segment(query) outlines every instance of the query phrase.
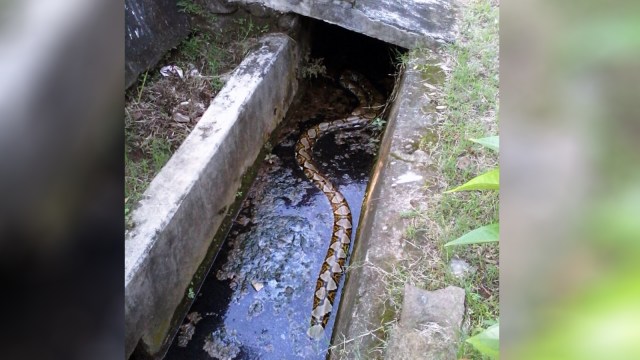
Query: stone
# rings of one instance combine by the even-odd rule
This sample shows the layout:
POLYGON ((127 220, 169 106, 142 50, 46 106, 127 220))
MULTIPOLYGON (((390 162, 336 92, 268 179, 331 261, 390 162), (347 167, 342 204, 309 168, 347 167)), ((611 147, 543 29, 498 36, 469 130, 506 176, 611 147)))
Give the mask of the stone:
POLYGON ((385 359, 388 360, 414 360, 412 359, 457 360, 455 348, 448 347, 449 342, 446 335, 437 327, 433 326, 422 331, 397 327, 393 329, 388 343, 388 347, 385 359))
POLYGON ((297 25, 299 22, 299 17, 296 15, 292 13, 288 13, 280 16, 277 23, 279 29, 283 31, 290 31, 294 29, 297 25))
POLYGON ((443 289, 432 291, 427 291, 411 285, 405 285, 404 297, 401 316, 401 325, 419 330, 424 324, 431 323, 436 323, 444 327, 459 329, 463 319, 464 313, 464 303, 465 293, 464 289, 453 286, 449 286, 443 289))
POLYGON ((238 5, 234 3, 231 3, 225 0, 205 0, 206 8, 210 13, 217 14, 232 14, 238 10, 238 5))
POLYGON ((266 18, 273 15, 274 11, 259 3, 251 3, 246 5, 246 9, 251 15, 256 17, 259 18, 266 18))
POLYGON ((386 360, 415 359, 448 359, 455 360, 458 346, 458 338, 464 314, 464 305, 465 291, 461 288, 452 286, 429 292, 406 283, 405 287, 402 311, 399 323, 393 330, 390 337, 386 360))

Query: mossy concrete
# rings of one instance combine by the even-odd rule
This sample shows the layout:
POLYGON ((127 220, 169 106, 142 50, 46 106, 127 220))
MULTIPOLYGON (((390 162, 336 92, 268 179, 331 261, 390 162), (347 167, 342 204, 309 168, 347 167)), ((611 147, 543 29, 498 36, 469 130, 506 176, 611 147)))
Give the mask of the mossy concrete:
POLYGON ((191 133, 150 185, 132 216, 134 226, 125 236, 125 295, 126 357, 130 355, 140 340, 147 354, 153 355, 165 346, 175 312, 185 295, 194 275, 203 262, 226 212, 234 202, 244 174, 254 163, 263 145, 277 125, 283 119, 297 89, 296 74, 300 56, 296 43, 286 35, 271 35, 264 38, 259 45, 237 68, 191 133))
POLYGON ((434 171, 433 159, 427 153, 418 149, 418 145, 423 137, 433 127, 434 112, 424 112, 421 105, 430 101, 426 97, 420 69, 428 60, 412 57, 399 82, 395 101, 387 118, 388 126, 381 143, 380 153, 371 178, 350 260, 351 266, 348 271, 334 330, 332 343, 339 348, 339 353, 332 353, 331 358, 349 357, 358 354, 369 354, 382 344, 380 337, 385 335, 379 330, 389 317, 388 291, 384 273, 390 273, 416 249, 407 244, 402 214, 414 210, 414 206, 425 194, 425 185, 433 181, 434 171))

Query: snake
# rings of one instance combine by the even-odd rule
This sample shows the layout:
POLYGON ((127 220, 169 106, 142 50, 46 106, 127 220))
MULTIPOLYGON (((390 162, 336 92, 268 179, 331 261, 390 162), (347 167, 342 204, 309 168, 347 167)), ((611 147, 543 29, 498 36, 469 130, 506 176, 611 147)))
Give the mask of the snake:
POLYGON ((364 76, 356 72, 347 70, 340 75, 338 83, 358 98, 358 106, 345 118, 320 123, 304 130, 295 145, 295 157, 305 176, 319 189, 325 194, 331 206, 334 219, 330 244, 318 276, 314 293, 310 325, 306 335, 313 339, 319 339, 323 334, 331 314, 350 245, 353 224, 351 210, 345 198, 336 187, 319 169, 318 165, 312 158, 313 148, 317 141, 323 136, 329 133, 341 130, 362 128, 379 115, 383 102, 383 97, 364 76))

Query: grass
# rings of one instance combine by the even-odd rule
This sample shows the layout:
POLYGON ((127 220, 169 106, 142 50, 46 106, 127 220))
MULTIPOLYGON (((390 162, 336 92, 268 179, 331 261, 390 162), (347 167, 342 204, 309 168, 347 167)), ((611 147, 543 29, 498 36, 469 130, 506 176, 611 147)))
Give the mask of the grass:
POLYGON ((125 216, 129 214, 137 201, 139 201, 142 194, 152 179, 168 161, 172 153, 171 145, 165 138, 152 138, 147 149, 148 153, 144 153, 137 157, 130 156, 131 148, 125 144, 125 216))
POLYGON ((198 17, 210 22, 214 22, 216 19, 214 15, 208 11, 201 5, 192 0, 179 0, 177 4, 179 11, 190 15, 196 17, 198 17))
MULTIPOLYGON (((437 55, 424 49, 412 51, 411 56, 397 55, 398 61, 410 68, 419 70, 425 85, 425 103, 422 109, 436 114, 436 125, 424 133, 419 143, 419 148, 432 156, 435 162, 434 177, 425 187, 426 197, 415 208, 401 214, 404 224, 403 240, 411 250, 406 258, 386 270, 367 263, 356 265, 368 267, 380 274, 387 292, 385 300, 392 313, 399 314, 402 307, 402 298, 406 282, 427 290, 437 290, 453 284, 466 290, 466 311, 463 340, 496 322, 499 316, 499 248, 497 244, 445 247, 444 244, 479 226, 498 222, 498 192, 462 192, 443 195, 443 191, 452 188, 497 165, 497 155, 467 140, 497 134, 498 86, 498 3, 494 0, 472 0, 462 7, 459 42, 445 48, 437 55), (453 258, 464 260, 473 270, 463 277, 456 277, 448 266, 453 258), (421 58, 419 66, 413 63, 415 58, 421 58)), ((377 333, 382 348, 370 350, 376 353, 362 354, 365 358, 382 356, 386 350, 384 337, 394 324, 385 317, 385 323, 377 333)), ((462 340, 458 350, 458 358, 471 359, 482 359, 482 355, 462 340)), ((350 338, 334 347, 337 351, 350 338)))
POLYGON ((266 33, 268 30, 268 25, 263 25, 261 26, 255 23, 250 15, 248 18, 239 18, 234 20, 234 22, 237 26, 237 40, 240 42, 246 41, 247 37, 254 36, 260 34, 266 33))
POLYGON ((140 75, 137 86, 132 86, 126 93, 125 118, 125 220, 129 229, 132 225, 130 216, 132 211, 153 178, 157 174, 193 128, 212 99, 224 86, 223 74, 229 71, 241 61, 252 46, 257 43, 257 37, 269 30, 263 19, 241 18, 235 20, 234 25, 222 32, 213 30, 208 26, 216 22, 215 16, 207 11, 201 3, 193 0, 182 0, 177 3, 179 11, 190 15, 194 24, 193 32, 175 49, 167 53, 155 69, 151 69, 140 75), (175 65, 183 71, 183 79, 177 76, 161 77, 159 68, 166 65, 175 65), (176 112, 188 118, 189 122, 179 122, 174 119, 176 112))
MULTIPOLYGON (((497 156, 493 152, 473 143, 467 139, 497 135, 498 88, 498 4, 489 0, 475 0, 470 2, 463 12, 460 41, 446 49, 444 58, 450 70, 442 93, 434 96, 437 102, 446 107, 440 116, 441 123, 436 129, 438 142, 434 145, 428 141, 422 142, 423 150, 437 154, 437 162, 442 182, 449 188, 461 184, 484 171, 497 165, 497 156)), ((476 270, 473 275, 460 279, 445 273, 444 278, 448 283, 464 288, 466 293, 466 311, 470 337, 495 322, 499 316, 499 279, 498 244, 460 246, 444 249, 441 245, 481 226, 498 221, 499 196, 498 192, 484 192, 474 191, 448 194, 438 197, 435 205, 422 216, 437 224, 438 234, 431 234, 438 242, 443 262, 448 262, 453 257, 463 259, 476 270)), ((481 355, 466 342, 462 342, 458 355, 462 358, 481 359, 481 355)))

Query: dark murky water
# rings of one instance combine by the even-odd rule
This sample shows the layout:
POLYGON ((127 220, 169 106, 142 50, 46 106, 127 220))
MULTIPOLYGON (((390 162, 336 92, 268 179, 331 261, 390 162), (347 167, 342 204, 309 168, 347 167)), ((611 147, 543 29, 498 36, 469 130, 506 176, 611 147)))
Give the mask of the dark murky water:
MULTIPOLYGON (((265 159, 251 188, 221 252, 215 262, 165 359, 291 359, 324 359, 330 338, 335 314, 334 310, 323 340, 314 342, 305 335, 309 325, 316 280, 330 241, 333 217, 327 198, 304 175, 294 160, 294 146, 301 129, 322 121, 339 118, 349 113, 356 101, 346 91, 327 79, 316 80, 305 95, 289 113, 286 123, 291 125, 280 130, 282 140, 265 159), (307 120, 297 125, 299 119, 307 120)), ((314 157, 331 180, 336 184, 351 206, 355 229, 357 224, 370 170, 378 145, 370 129, 330 134, 322 138, 315 147, 314 157)))
MULTIPOLYGON (((294 147, 301 130, 320 122, 334 120, 348 115, 357 104, 357 99, 334 81, 342 69, 349 68, 360 70, 388 96, 393 84, 391 60, 393 53, 386 44, 318 22, 316 33, 323 41, 314 41, 313 58, 323 58, 327 68, 327 76, 307 82, 306 91, 293 104, 282 127, 276 131, 278 139, 271 154, 266 157, 221 250, 212 267, 165 359, 325 359, 342 288, 341 284, 324 338, 319 341, 310 340, 305 333, 309 327, 316 280, 330 242, 333 219, 332 211, 326 196, 306 178, 294 159, 294 147)), ((370 128, 329 134, 319 140, 315 147, 313 157, 346 198, 352 210, 355 233, 371 167, 378 148, 379 129, 370 128)))

